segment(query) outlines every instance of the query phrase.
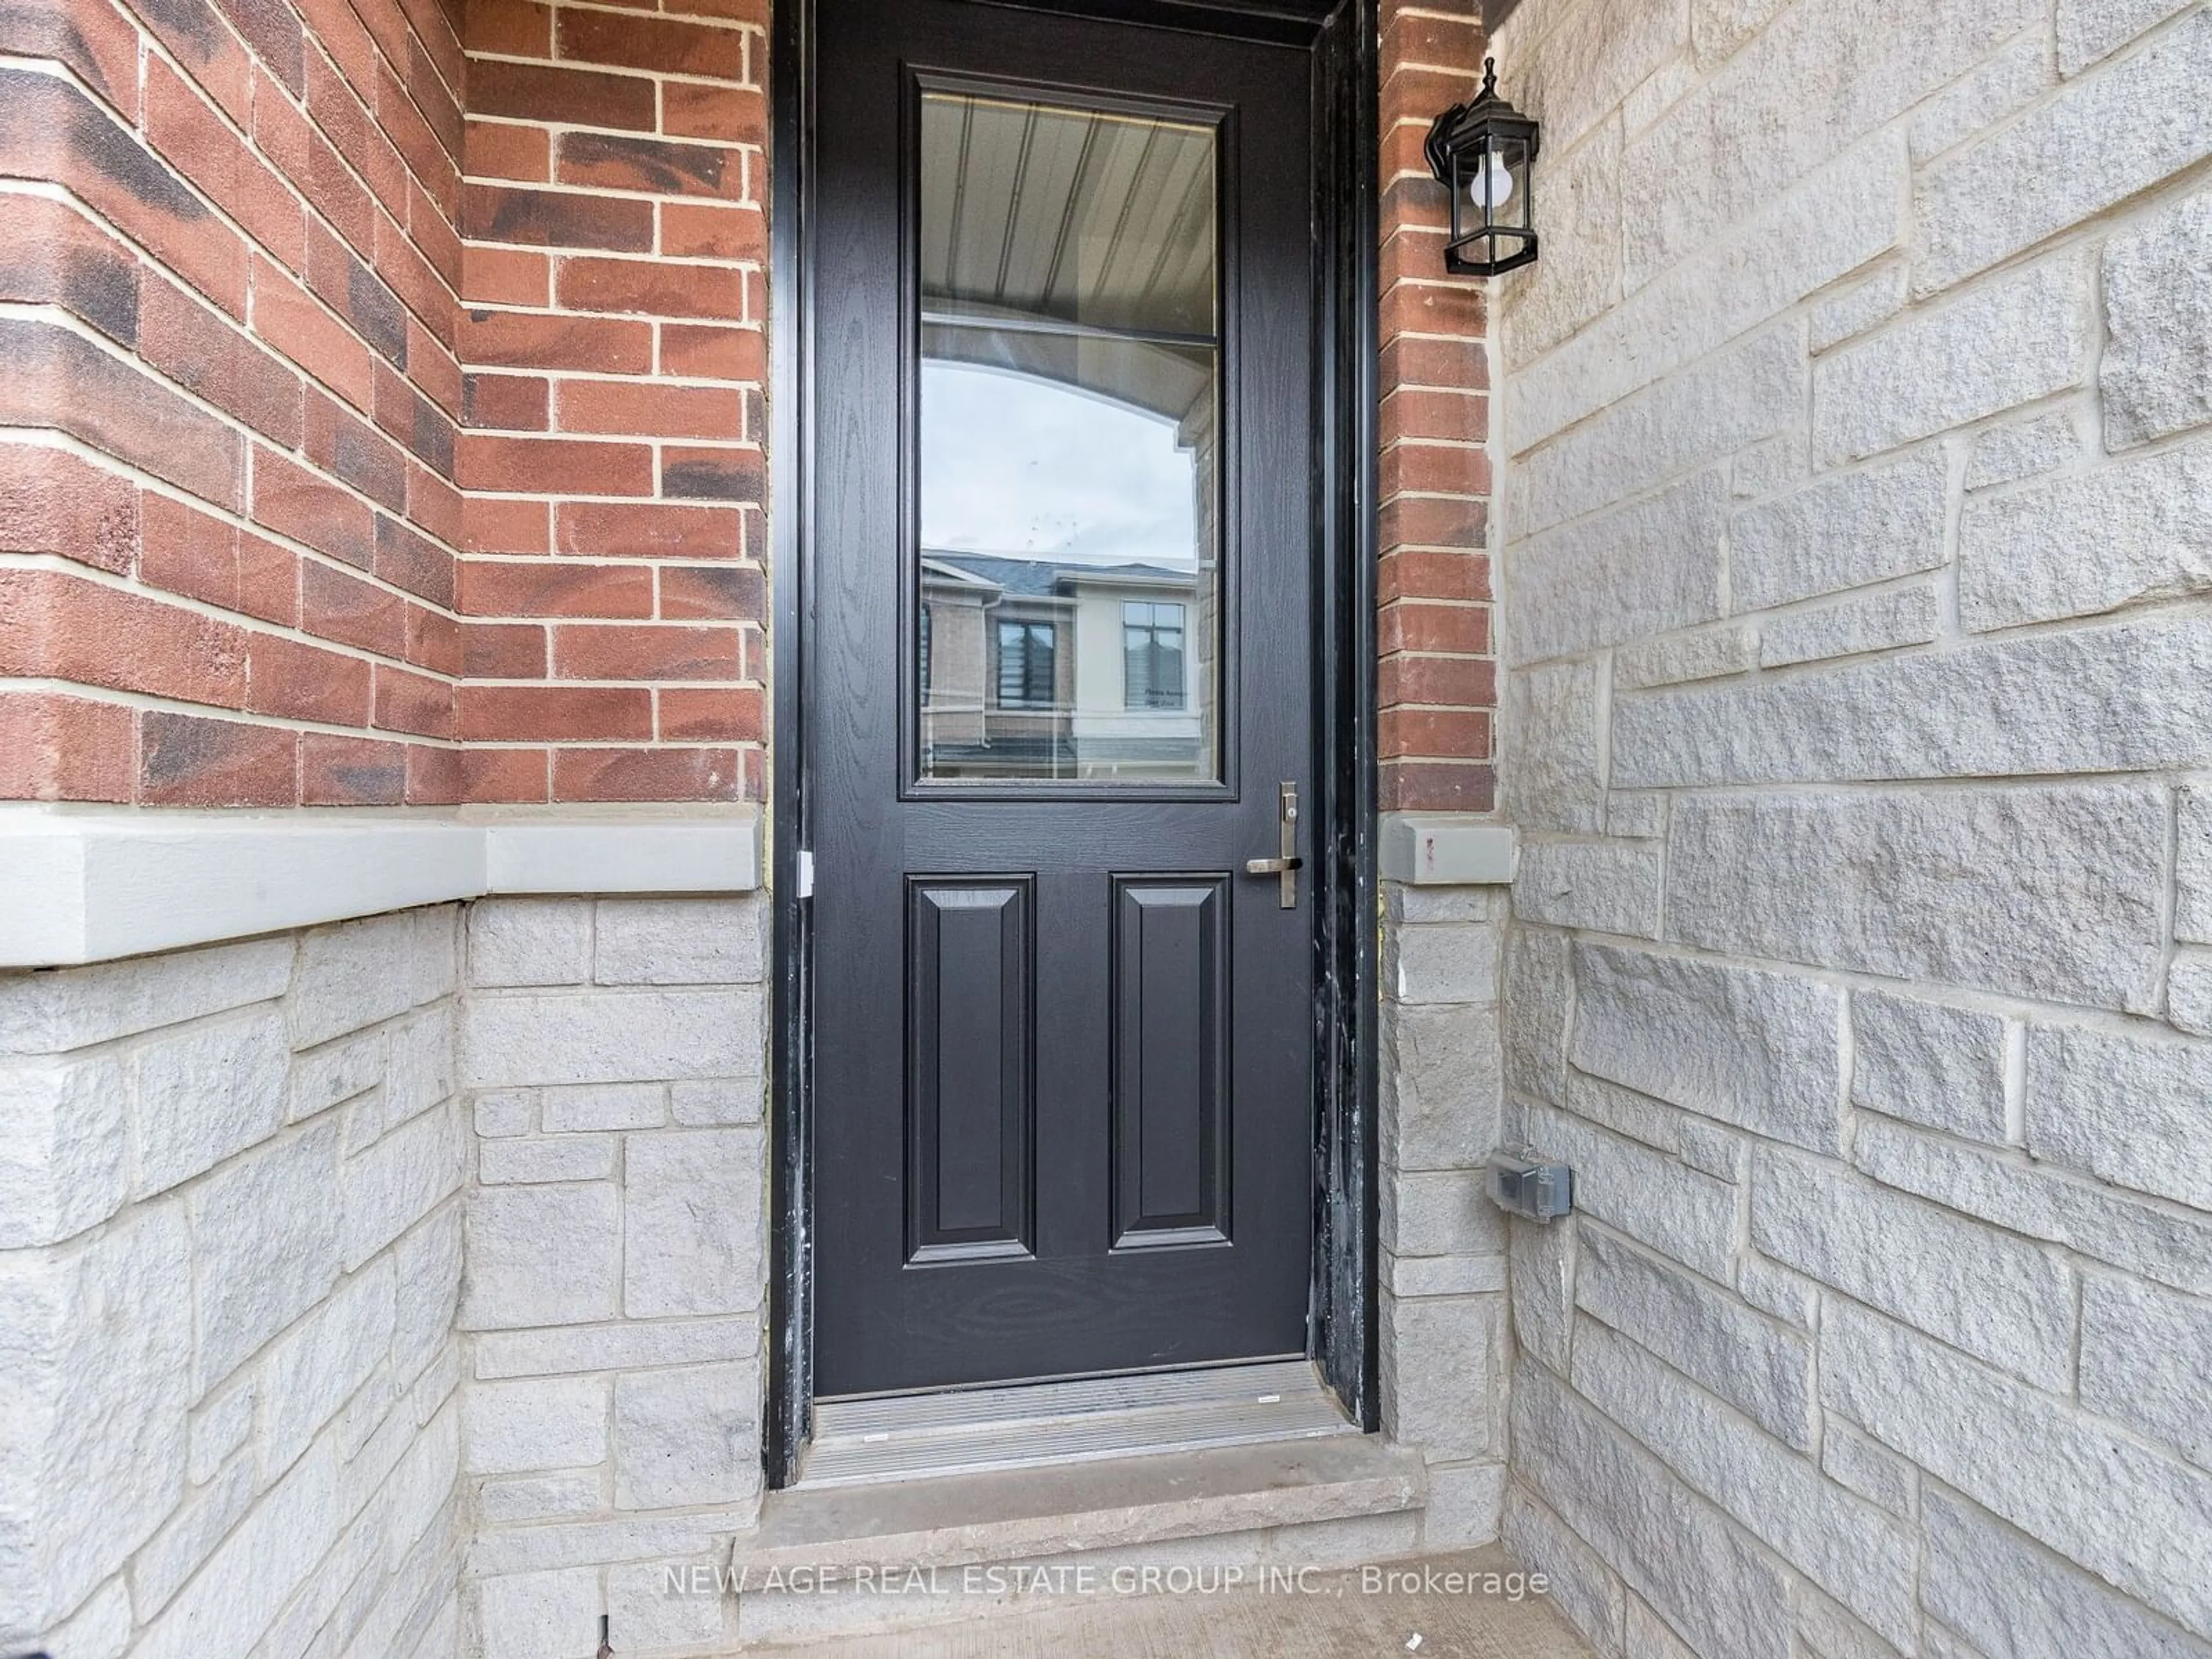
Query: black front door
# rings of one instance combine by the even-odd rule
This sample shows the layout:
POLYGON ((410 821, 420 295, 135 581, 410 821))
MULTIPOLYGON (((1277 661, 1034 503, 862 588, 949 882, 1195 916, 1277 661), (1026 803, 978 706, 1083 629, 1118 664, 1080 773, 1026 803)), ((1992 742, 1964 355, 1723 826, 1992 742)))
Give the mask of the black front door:
POLYGON ((813 830, 816 1393, 831 1395, 1304 1354, 1316 1205, 1312 872, 1250 871, 1247 861, 1305 854, 1314 744, 1314 252, 1307 54, 1288 47, 962 0, 817 0, 811 350, 814 370, 808 813, 813 830))

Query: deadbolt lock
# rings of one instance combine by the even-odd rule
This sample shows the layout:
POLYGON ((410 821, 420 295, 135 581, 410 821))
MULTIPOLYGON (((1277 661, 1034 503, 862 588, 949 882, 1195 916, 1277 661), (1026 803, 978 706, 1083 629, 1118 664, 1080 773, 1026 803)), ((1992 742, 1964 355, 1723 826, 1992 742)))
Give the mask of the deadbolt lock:
POLYGON ((1244 866, 1248 875, 1278 875, 1280 879, 1280 908, 1295 909, 1297 901, 1297 873, 1304 861, 1297 854, 1297 785, 1286 780, 1279 787, 1279 856, 1249 859, 1244 866))

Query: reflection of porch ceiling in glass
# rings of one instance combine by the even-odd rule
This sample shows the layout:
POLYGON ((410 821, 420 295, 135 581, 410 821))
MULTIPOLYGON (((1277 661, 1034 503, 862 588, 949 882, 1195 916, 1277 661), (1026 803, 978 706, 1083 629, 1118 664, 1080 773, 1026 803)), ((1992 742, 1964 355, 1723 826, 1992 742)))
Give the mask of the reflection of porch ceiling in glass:
POLYGON ((1215 330, 1215 136, 1210 128, 1093 112, 934 94, 925 100, 921 139, 923 297, 927 312, 1002 318, 1017 325, 1049 321, 1119 333, 1211 340, 1215 330))

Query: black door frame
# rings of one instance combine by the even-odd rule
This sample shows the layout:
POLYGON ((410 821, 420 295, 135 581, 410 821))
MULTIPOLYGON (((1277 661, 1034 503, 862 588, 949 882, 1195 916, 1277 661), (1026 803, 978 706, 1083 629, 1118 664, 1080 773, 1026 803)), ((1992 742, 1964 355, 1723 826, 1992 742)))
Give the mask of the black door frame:
MULTIPOLYGON (((1377 134, 1376 0, 1030 0, 1039 8, 1298 44, 1313 52, 1314 271, 1317 298, 1316 468, 1340 488, 1320 492, 1314 650, 1320 713, 1316 735, 1315 869, 1316 1237, 1310 1352, 1364 1429, 1379 1425, 1376 1304, 1378 1170, 1376 1066, 1378 914, 1375 694, 1377 134)), ((770 1486, 788 1481, 811 1427, 812 1300, 811 943, 801 849, 809 845, 807 680, 813 478, 811 442, 812 0, 777 0, 772 24, 769 490, 774 597, 772 770, 773 945, 769 1381, 763 1455, 770 1486)))

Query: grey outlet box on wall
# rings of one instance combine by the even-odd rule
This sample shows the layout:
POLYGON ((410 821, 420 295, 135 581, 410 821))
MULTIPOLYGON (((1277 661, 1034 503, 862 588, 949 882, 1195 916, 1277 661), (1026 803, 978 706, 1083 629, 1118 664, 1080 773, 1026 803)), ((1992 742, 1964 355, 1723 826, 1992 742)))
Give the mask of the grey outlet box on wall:
POLYGON ((1572 1202, 1572 1173, 1570 1165, 1544 1159, 1533 1152, 1502 1151, 1492 1154, 1488 1164, 1488 1188, 1493 1201, 1508 1212, 1542 1222, 1570 1213, 1572 1202))

